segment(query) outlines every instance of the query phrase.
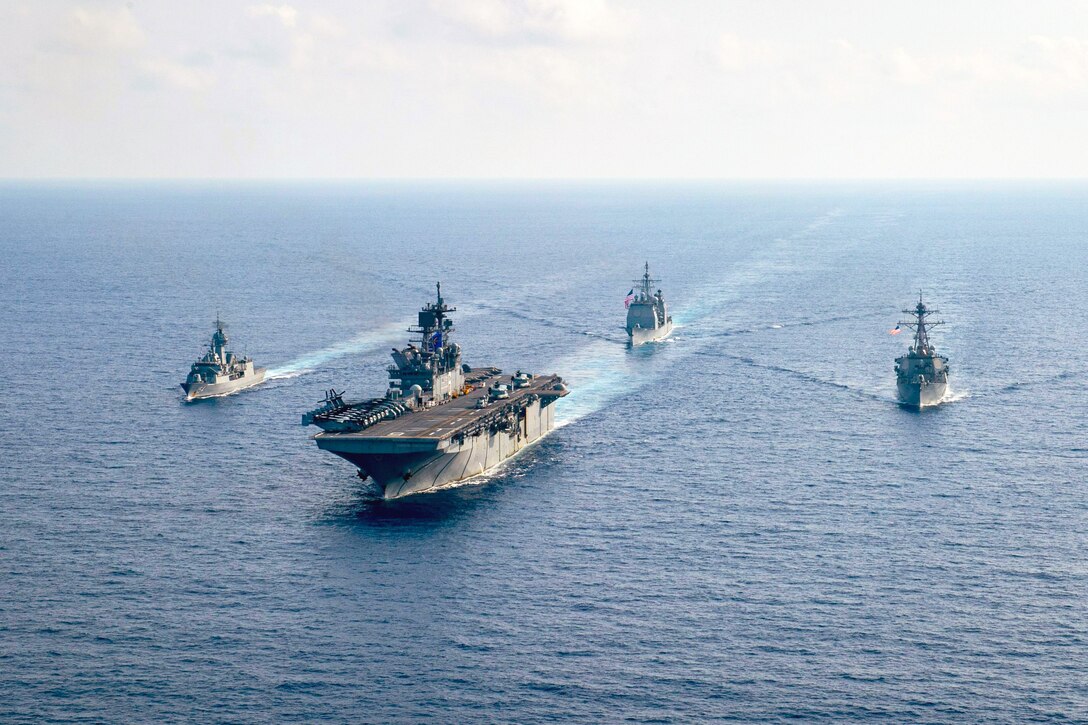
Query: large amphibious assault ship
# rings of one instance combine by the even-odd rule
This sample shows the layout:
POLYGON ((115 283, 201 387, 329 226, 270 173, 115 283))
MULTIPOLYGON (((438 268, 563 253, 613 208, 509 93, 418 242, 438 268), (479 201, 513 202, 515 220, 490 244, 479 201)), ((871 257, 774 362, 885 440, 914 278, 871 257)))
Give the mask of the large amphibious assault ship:
POLYGON ((487 472, 554 428, 554 402, 568 393, 560 376, 536 376, 520 372, 506 376, 496 367, 471 368, 461 362, 461 348, 449 338, 455 329, 447 314, 457 310, 444 304, 439 283, 436 302, 426 304, 418 314, 418 324, 407 329, 416 336, 406 347, 391 352, 395 364, 388 367, 390 382, 384 397, 347 404, 335 389, 328 391, 322 406, 302 416, 302 425, 314 424, 324 430, 313 437, 319 448, 336 454, 358 467, 358 476, 372 479, 388 499, 437 488, 487 472))
POLYGON ((643 278, 635 281, 635 285, 628 294, 625 303, 627 310, 626 328, 630 344, 637 345, 663 339, 669 335, 673 328, 672 317, 668 315, 668 310, 660 289, 653 293, 653 286, 660 281, 650 278, 647 261, 643 278))
POLYGON ((929 321, 929 316, 938 312, 926 307, 919 294, 919 301, 914 309, 907 309, 902 311, 914 317, 914 321, 898 322, 895 332, 904 327, 915 331, 914 343, 906 354, 895 360, 898 395, 902 404, 912 407, 922 408, 940 403, 947 390, 949 368, 947 358, 938 354, 929 339, 928 328, 945 323, 938 321, 929 321))
POLYGON ((180 385, 185 392, 187 400, 216 397, 232 393, 262 382, 266 372, 266 368, 255 368, 253 361, 248 356, 240 358, 225 349, 229 339, 222 323, 217 315, 216 326, 208 351, 191 366, 191 370, 185 382, 180 385))

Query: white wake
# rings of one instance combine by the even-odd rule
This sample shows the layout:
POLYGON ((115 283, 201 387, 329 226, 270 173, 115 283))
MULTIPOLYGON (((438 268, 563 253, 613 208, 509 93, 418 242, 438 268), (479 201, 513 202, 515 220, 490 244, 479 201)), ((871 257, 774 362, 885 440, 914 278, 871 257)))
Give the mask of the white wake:
POLYGON ((307 353, 279 366, 269 369, 266 374, 266 379, 270 380, 294 378, 319 368, 326 363, 344 356, 379 350, 383 347, 397 343, 404 334, 404 323, 387 323, 381 327, 361 333, 350 339, 313 352, 307 353))

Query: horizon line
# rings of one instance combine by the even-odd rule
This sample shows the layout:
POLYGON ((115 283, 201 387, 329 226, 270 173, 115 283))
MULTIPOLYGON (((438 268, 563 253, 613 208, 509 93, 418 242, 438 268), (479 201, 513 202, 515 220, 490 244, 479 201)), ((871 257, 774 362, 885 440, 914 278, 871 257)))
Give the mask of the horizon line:
POLYGON ((809 182, 823 183, 878 182, 1088 182, 1088 176, 1031 176, 1027 177, 1005 176, 943 176, 923 177, 841 176, 816 177, 812 176, 750 177, 670 176, 648 177, 594 176, 422 176, 417 177, 399 176, 259 177, 178 176, 174 177, 130 176, 76 176, 6 177, 0 176, 0 184, 25 183, 139 183, 156 182, 175 183, 198 182, 239 183, 372 183, 519 182, 608 182, 737 183, 786 183, 809 182))

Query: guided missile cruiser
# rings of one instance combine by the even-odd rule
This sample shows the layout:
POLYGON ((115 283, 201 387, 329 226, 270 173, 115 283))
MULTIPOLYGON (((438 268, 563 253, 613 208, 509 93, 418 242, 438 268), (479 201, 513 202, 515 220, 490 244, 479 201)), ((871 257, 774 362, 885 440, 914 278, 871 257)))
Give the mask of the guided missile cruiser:
POLYGON ((216 328, 207 352, 193 364, 185 382, 180 384, 188 400, 216 397, 239 391, 262 382, 266 373, 266 368, 256 368, 252 359, 247 356, 239 358, 232 352, 225 350, 229 340, 222 322, 217 315, 216 328))
POLYGON ((384 396, 354 403, 344 402, 343 393, 331 388, 320 406, 302 416, 302 425, 315 425, 323 430, 313 437, 318 446, 356 465, 360 477, 374 480, 386 500, 432 490, 488 472, 552 430, 555 424, 555 402, 569 391, 557 375, 533 375, 519 371, 508 376, 496 367, 470 367, 461 363, 461 348, 450 339, 455 330, 448 314, 457 310, 446 305, 438 283, 436 302, 426 304, 418 313, 417 324, 407 329, 414 336, 406 347, 392 350, 393 365, 388 367, 389 386, 384 396))
POLYGON ((634 285, 624 301, 627 308, 626 330, 629 337, 629 343, 633 346, 663 339, 669 335, 674 327, 660 288, 654 293, 652 287, 660 281, 650 278, 647 261, 643 278, 635 281, 634 285))
POLYGON ((915 318, 911 321, 899 322, 893 333, 905 328, 915 330, 914 342, 907 354, 895 360, 898 396, 901 403, 906 406, 918 408, 935 405, 941 402, 947 390, 949 369, 947 358, 938 354, 929 339, 928 329, 943 324, 943 321, 930 321, 928 317, 939 311, 930 309, 922 302, 921 293, 915 309, 902 310, 915 318))

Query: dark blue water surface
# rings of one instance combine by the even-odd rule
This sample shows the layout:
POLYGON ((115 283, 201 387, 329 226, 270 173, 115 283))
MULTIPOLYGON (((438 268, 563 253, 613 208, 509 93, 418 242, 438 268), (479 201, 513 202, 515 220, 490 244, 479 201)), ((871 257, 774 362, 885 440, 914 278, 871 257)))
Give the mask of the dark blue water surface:
POLYGON ((0 721, 437 721, 460 722, 785 720, 931 722, 1088 720, 1088 346, 1088 185, 803 185, 415 184, 359 185, 0 185, 0 721), (387 357, 438 280, 454 306, 466 362, 560 373, 574 390, 560 405, 561 428, 486 480, 431 495, 381 503, 348 463, 317 450, 298 420, 333 384, 358 398, 382 394, 387 357), (951 402, 918 415, 895 405, 892 361, 908 340, 886 334, 921 289, 948 323, 934 335, 953 368, 951 402), (210 335, 217 310, 229 321, 234 345, 270 367, 273 379, 258 389, 205 403, 183 404, 178 384, 210 335), (672 341, 625 350, 622 299, 648 258, 680 323, 672 341))

